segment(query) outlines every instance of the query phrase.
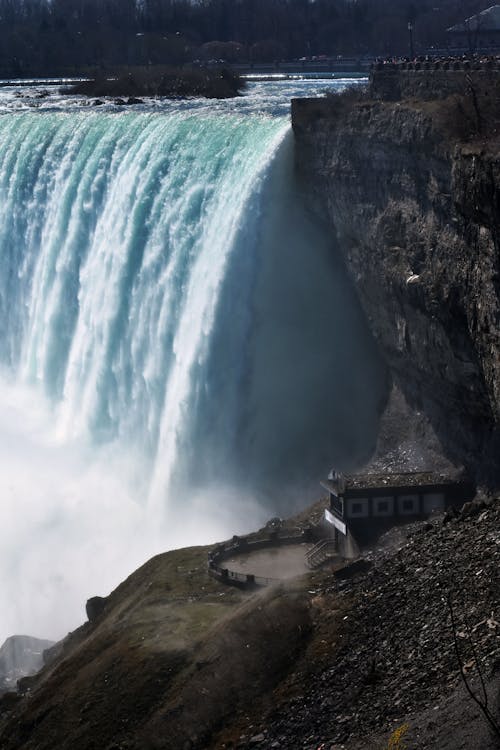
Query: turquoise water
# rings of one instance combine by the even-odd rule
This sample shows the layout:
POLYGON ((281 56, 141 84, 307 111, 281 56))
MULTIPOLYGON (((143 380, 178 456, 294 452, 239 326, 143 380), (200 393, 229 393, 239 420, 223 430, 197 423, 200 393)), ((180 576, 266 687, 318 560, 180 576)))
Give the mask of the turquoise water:
POLYGON ((383 375, 355 296, 340 261, 335 258, 328 230, 309 214, 293 169, 293 141, 281 89, 254 87, 243 103, 149 102, 137 110, 106 105, 101 109, 51 94, 36 108, 34 92, 24 99, 0 93, 0 243, 1 387, 0 471, 4 501, 0 509, 1 587, 7 602, 0 634, 20 631, 49 636, 75 622, 86 595, 102 593, 148 556, 165 548, 217 539, 253 527, 271 515, 289 512, 317 495, 318 481, 333 464, 348 466, 366 456, 374 443, 383 375), (55 617, 53 602, 64 592, 68 611, 55 617))

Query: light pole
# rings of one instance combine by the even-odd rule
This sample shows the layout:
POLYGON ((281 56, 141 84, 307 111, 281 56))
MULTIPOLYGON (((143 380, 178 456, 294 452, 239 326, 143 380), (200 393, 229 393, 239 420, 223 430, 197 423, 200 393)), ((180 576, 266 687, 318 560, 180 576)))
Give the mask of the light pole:
POLYGON ((413 23, 412 21, 408 21, 409 43, 410 60, 413 60, 414 56, 413 37, 413 23))

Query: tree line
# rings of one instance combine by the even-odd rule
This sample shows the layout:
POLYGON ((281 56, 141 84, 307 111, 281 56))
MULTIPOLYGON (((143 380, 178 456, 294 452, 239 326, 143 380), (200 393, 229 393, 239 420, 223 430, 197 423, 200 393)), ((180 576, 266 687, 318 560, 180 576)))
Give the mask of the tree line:
POLYGON ((488 4, 473 0, 362 0, 52 0, 0 0, 0 73, 4 75, 57 75, 67 71, 99 66, 172 64, 223 59, 229 62, 263 62, 317 56, 403 55, 408 53, 410 32, 416 53, 434 47, 444 48, 447 43, 446 28, 483 9, 488 4))

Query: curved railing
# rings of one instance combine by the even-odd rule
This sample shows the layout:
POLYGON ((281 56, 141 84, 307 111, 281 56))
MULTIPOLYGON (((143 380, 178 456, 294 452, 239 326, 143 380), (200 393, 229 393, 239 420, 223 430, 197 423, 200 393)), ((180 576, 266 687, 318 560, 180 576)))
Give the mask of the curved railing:
POLYGON ((282 534, 277 531, 271 531, 267 537, 253 540, 249 540, 245 537, 234 536, 230 542, 218 545, 209 552, 207 564, 209 574, 222 582, 244 588, 262 587, 278 583, 281 579, 236 572, 229 569, 224 562, 235 555, 244 553, 248 554, 262 549, 273 548, 295 544, 301 544, 315 541, 316 536, 313 528, 307 528, 294 534, 282 534))

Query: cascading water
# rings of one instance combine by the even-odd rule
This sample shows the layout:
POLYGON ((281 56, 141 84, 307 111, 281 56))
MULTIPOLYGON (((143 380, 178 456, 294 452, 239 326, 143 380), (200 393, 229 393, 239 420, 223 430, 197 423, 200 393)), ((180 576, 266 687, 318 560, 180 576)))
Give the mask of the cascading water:
POLYGON ((291 140, 286 118, 207 109, 159 112, 30 112, 0 116, 0 352, 3 368, 0 413, 3 417, 0 469, 3 476, 1 589, 7 598, 0 622, 0 637, 20 629, 54 637, 79 621, 85 596, 103 592, 146 557, 162 549, 226 536, 296 504, 294 498, 335 462, 346 465, 367 454, 374 440, 384 374, 341 266, 333 260, 326 234, 306 213, 293 178, 291 140), (68 603, 64 615, 54 618, 55 603, 62 594, 68 603))

